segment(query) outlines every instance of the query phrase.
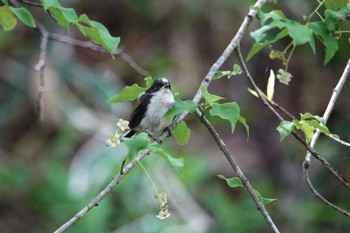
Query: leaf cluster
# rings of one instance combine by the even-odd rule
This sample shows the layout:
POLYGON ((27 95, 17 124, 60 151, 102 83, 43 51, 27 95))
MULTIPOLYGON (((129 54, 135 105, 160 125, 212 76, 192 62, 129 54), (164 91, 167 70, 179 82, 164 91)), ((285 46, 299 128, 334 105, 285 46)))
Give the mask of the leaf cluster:
POLYGON ((286 37, 289 37, 293 46, 300 46, 305 44, 309 44, 314 54, 316 53, 315 41, 314 36, 325 46, 325 51, 324 64, 326 64, 332 59, 339 48, 338 44, 338 40, 341 30, 340 22, 345 21, 348 10, 347 1, 345 0, 329 0, 327 1, 322 1, 317 9, 308 16, 303 17, 307 21, 303 24, 291 19, 287 18, 281 10, 275 10, 265 13, 263 10, 259 9, 259 16, 261 20, 261 25, 262 27, 255 31, 251 32, 251 35, 255 42, 247 56, 247 60, 251 59, 256 54, 266 47, 271 45, 280 40, 286 37), (324 3, 325 9, 322 15, 318 12, 318 8, 324 3), (319 16, 321 20, 311 21, 311 18, 316 14, 319 16), (277 29, 278 33, 271 33, 277 29))
MULTIPOLYGON (((45 11, 47 11, 57 22, 61 26, 67 29, 69 33, 71 25, 76 26, 82 34, 92 40, 96 44, 101 46, 104 48, 112 55, 115 51, 121 39, 118 37, 111 36, 107 28, 102 24, 94 20, 90 20, 86 14, 82 14, 78 16, 75 10, 72 8, 63 7, 58 0, 40 0, 41 5, 45 11)), ((34 18, 30 12, 26 9, 22 7, 17 8, 10 6, 8 0, 1 0, 5 5, 0 7, 0 24, 4 31, 8 31, 13 30, 17 23, 17 18, 21 21, 26 25, 35 29, 36 25, 34 18)))

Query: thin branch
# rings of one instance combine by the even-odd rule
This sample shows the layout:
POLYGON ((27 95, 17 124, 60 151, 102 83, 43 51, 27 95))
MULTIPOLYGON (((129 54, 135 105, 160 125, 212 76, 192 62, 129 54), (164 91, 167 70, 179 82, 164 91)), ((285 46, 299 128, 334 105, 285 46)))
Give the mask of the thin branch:
POLYGON ((44 76, 47 51, 48 37, 49 33, 48 32, 39 22, 36 23, 41 35, 40 50, 40 54, 38 63, 35 66, 35 70, 39 72, 39 84, 38 93, 39 91, 37 106, 37 111, 39 116, 39 120, 42 121, 44 118, 44 104, 45 84, 45 74, 44 76))
POLYGON ((85 207, 81 210, 73 217, 54 232, 55 233, 61 233, 68 229, 69 227, 83 217, 86 213, 90 211, 93 207, 98 206, 101 201, 112 189, 115 185, 117 185, 124 176, 139 162, 147 155, 148 155, 150 151, 148 149, 144 149, 138 153, 137 157, 131 161, 128 165, 124 167, 123 172, 123 174, 118 173, 103 191, 97 196, 85 207))
MULTIPOLYGON (((49 35, 49 39, 68 44, 78 47, 86 48, 97 52, 104 53, 109 53, 107 50, 102 47, 97 45, 90 41, 83 41, 72 38, 54 33, 50 33, 49 35)), ((134 70, 139 74, 143 76, 147 76, 151 74, 150 73, 139 66, 131 57, 131 56, 126 53, 120 49, 116 49, 112 54, 113 55, 118 56, 123 60, 134 70)))
MULTIPOLYGON (((257 9, 261 8, 265 4, 267 0, 258 0, 248 13, 239 29, 230 43, 219 58, 213 65, 210 69, 209 72, 202 81, 201 85, 209 86, 212 79, 215 74, 222 65, 228 58, 232 53, 235 48, 239 45, 250 24, 252 20, 257 14, 257 9)), ((58 229, 55 233, 63 232, 82 217, 105 197, 115 185, 117 185, 120 181, 134 166, 134 165, 148 154, 151 152, 147 149, 140 151, 136 158, 132 161, 123 169, 123 173, 116 176, 113 180, 89 205, 84 208, 77 214, 67 222, 58 229)), ((169 130, 173 129, 183 120, 188 116, 189 112, 184 112, 175 120, 171 126, 169 126, 169 130)), ((199 87, 197 92, 192 101, 197 104, 201 101, 202 95, 199 87)), ((165 138, 168 133, 164 133, 158 138, 161 140, 165 138)), ((70 37, 68 41, 72 41, 70 37)))
MULTIPOLYGON (((341 213, 349 217, 350 217, 350 213, 345 210, 342 209, 329 201, 324 197, 314 188, 310 179, 309 178, 309 168, 311 164, 311 153, 307 151, 303 165, 304 177, 310 189, 315 195, 318 198, 323 202, 341 213)), ((350 71, 350 59, 349 59, 341 77, 340 78, 336 86, 333 90, 333 93, 323 115, 324 120, 327 122, 334 107, 338 97, 349 75, 350 71)), ((313 149, 318 139, 320 134, 320 130, 317 129, 311 141, 310 146, 313 149)), ((337 141, 341 141, 342 145, 347 145, 347 143, 331 135, 330 138, 337 141)))
MULTIPOLYGON (((97 45, 90 41, 83 41, 68 37, 68 36, 61 35, 54 33, 48 33, 48 37, 49 39, 72 45, 79 47, 85 48, 102 53, 109 53, 107 50, 102 47, 97 45)), ((113 55, 118 56, 123 60, 135 71, 142 76, 146 76, 150 75, 150 73, 138 65, 132 58, 132 57, 120 49, 116 49, 112 54, 113 55)), ((33 2, 25 0, 20 1, 24 3, 35 7, 44 7, 39 3, 33 2)), ((49 15, 56 21, 57 21, 50 11, 48 11, 49 15)))
MULTIPOLYGON (((347 211, 337 206, 329 201, 320 194, 313 186, 311 181, 309 177, 308 170, 307 166, 303 166, 304 176, 305 179, 307 184, 310 189, 314 194, 316 198, 318 198, 327 205, 338 211, 344 215, 350 217, 350 213, 347 211)), ((304 162, 305 164, 305 161, 304 162)))
MULTIPOLYGON (((332 112, 338 97, 349 75, 350 71, 350 59, 349 59, 341 77, 338 82, 336 86, 333 90, 333 94, 332 95, 325 111, 323 115, 324 120, 327 122, 331 113, 332 112)), ((320 134, 320 130, 317 129, 311 141, 310 146, 313 149, 318 139, 320 134)), ((311 156, 310 152, 308 152, 305 158, 305 163, 311 164, 311 156)))
MULTIPOLYGON (((229 44, 217 60, 212 66, 207 74, 203 80, 202 79, 201 85, 207 87, 211 84, 212 79, 216 73, 232 53, 234 49, 238 47, 249 26, 253 19, 257 14, 257 10, 261 8, 265 4, 267 0, 258 0, 251 9, 248 14, 245 18, 237 32, 229 44)), ((173 128, 183 120, 190 112, 183 112, 176 120, 171 127, 173 128)), ((202 97, 202 93, 199 88, 192 100, 197 104, 199 103, 202 97)))
POLYGON ((227 148, 227 147, 215 129, 208 120, 198 108, 195 113, 196 115, 206 127, 223 153, 226 158, 237 175, 239 177, 254 201, 257 207, 257 208, 261 213, 265 219, 268 225, 274 233, 275 232, 279 232, 278 228, 275 225, 272 219, 266 209, 264 204, 261 201, 254 190, 249 181, 240 168, 227 148))
MULTIPOLYGON (((348 181, 346 180, 344 176, 340 175, 338 171, 326 160, 317 152, 312 148, 310 146, 294 129, 291 134, 311 153, 313 157, 314 157, 320 161, 324 166, 327 169, 339 180, 348 191, 350 191, 350 185, 348 181)), ((263 96, 261 92, 250 74, 245 62, 243 58, 240 50, 238 46, 235 50, 243 70, 244 71, 249 82, 250 82, 254 89, 257 93, 259 97, 259 98, 268 109, 281 121, 285 120, 284 119, 269 103, 263 96)))
POLYGON ((333 140, 339 143, 343 146, 345 146, 350 147, 350 142, 347 142, 331 134, 332 135, 327 136, 329 137, 333 140))

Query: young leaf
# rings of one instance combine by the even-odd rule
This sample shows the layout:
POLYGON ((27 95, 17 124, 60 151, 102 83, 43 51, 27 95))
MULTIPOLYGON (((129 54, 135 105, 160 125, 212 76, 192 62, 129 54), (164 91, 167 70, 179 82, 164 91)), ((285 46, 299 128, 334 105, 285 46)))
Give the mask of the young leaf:
POLYGON ((58 0, 41 0, 42 3, 45 11, 51 7, 55 5, 59 4, 58 0))
POLYGON ((262 196, 261 195, 257 190, 254 190, 257 195, 264 205, 266 205, 278 199, 275 198, 266 198, 262 196))
POLYGON ((226 181, 228 186, 232 188, 240 187, 244 187, 242 182, 240 178, 236 177, 226 178, 226 177, 222 175, 218 175, 219 178, 222 179, 226 181))
POLYGON ((145 79, 146 85, 145 87, 141 87, 137 84, 133 84, 132 86, 127 86, 122 89, 119 94, 116 95, 110 98, 107 102, 108 103, 117 103, 127 101, 133 101, 138 98, 139 95, 150 87, 152 83, 152 77, 146 77, 145 79))
POLYGON ((287 29, 283 29, 282 31, 277 34, 275 38, 269 40, 265 40, 265 41, 261 43, 257 42, 253 45, 247 56, 247 58, 246 60, 248 61, 256 54, 264 48, 277 41, 283 38, 288 35, 288 31, 287 29))
POLYGON ((295 121, 289 122, 291 121, 281 121, 278 127, 277 128, 278 133, 279 131, 280 136, 280 140, 283 141, 286 137, 290 135, 296 124, 296 122, 295 121))
POLYGON ((173 157, 161 148, 160 147, 159 145, 153 145, 153 144, 149 146, 149 147, 152 152, 157 154, 165 158, 170 166, 181 176, 183 176, 184 168, 184 159, 182 158, 175 158, 173 157))
POLYGON ((229 102, 231 103, 226 103, 222 104, 214 103, 211 110, 209 112, 211 116, 217 116, 221 118, 229 121, 231 125, 231 131, 233 134, 235 127, 235 126, 240 116, 240 109, 238 104, 234 102, 229 102))
POLYGON ((217 71, 213 77, 213 80, 217 80, 223 77, 228 76, 228 79, 232 74, 232 72, 230 71, 217 71))
POLYGON ((291 20, 287 20, 285 23, 285 25, 288 31, 289 36, 293 39, 293 45, 302 45, 308 42, 309 42, 310 45, 314 54, 315 54, 315 42, 313 36, 312 30, 307 26, 309 25, 303 25, 297 22, 291 20))
POLYGON ((175 106, 168 111, 165 115, 166 116, 176 116, 184 112, 193 112, 196 110, 197 106, 192 100, 187 100, 183 101, 177 98, 175 100, 175 106))
MULTIPOLYGON (((238 177, 226 178, 226 177, 222 175, 218 175, 219 178, 224 180, 226 181, 228 186, 232 188, 240 187, 244 187, 245 188, 240 178, 238 177)), ((272 198, 266 198, 262 196, 261 195, 257 190, 253 190, 264 205, 268 204, 276 200, 278 199, 272 198)))
POLYGON ((246 119, 241 116, 239 116, 238 120, 245 128, 249 139, 249 126, 246 122, 246 119))
POLYGON ((26 9, 22 7, 20 8, 18 8, 10 7, 11 12, 17 16, 24 24, 30 27, 35 28, 36 26, 34 19, 30 12, 26 9))
POLYGON ((59 3, 58 3, 53 6, 50 7, 49 10, 54 16, 56 19, 58 24, 64 27, 69 31, 71 23, 72 24, 76 24, 78 19, 77 15, 74 9, 62 7, 59 3))
POLYGON ((295 126, 299 129, 304 132, 305 138, 307 143, 310 143, 314 135, 314 129, 315 129, 314 127, 310 125, 308 121, 301 121, 295 126))
POLYGON ((336 10, 342 7, 348 3, 348 0, 325 0, 324 4, 326 8, 332 10, 336 10))
POLYGON ((224 99, 224 98, 217 95, 210 94, 208 91, 206 86, 201 85, 200 88, 201 91, 204 99, 205 99, 207 104, 210 106, 211 106, 216 102, 222 99, 224 99))
POLYGON ((118 45, 120 41, 120 38, 111 36, 108 30, 105 26, 98 22, 89 19, 87 15, 86 14, 82 14, 78 19, 79 23, 78 25, 77 26, 82 33, 87 36, 95 43, 102 46, 103 47, 111 54, 114 52, 118 45), (84 22, 87 26, 79 24, 84 22))
POLYGON ((270 69, 270 75, 268 79, 267 90, 267 96, 268 100, 272 101, 273 99, 274 93, 275 79, 275 75, 272 69, 270 69))
POLYGON ((126 147, 127 147, 129 152, 128 155, 131 158, 135 156, 139 151, 146 148, 147 147, 150 140, 148 134, 143 132, 131 138, 123 138, 123 140, 125 143, 126 147))
POLYGON ((176 140, 179 146, 180 145, 186 145, 188 142, 190 137, 191 131, 187 126, 186 122, 185 121, 181 121, 177 126, 172 132, 172 133, 176 140))
POLYGON ((2 27, 4 31, 9 31, 13 29, 16 25, 17 24, 17 20, 15 16, 13 14, 8 6, 3 6, 1 7, 0 8, 0 24, 2 27))
POLYGON ((233 67, 233 75, 241 74, 242 73, 242 69, 241 68, 238 64, 234 64, 233 67))

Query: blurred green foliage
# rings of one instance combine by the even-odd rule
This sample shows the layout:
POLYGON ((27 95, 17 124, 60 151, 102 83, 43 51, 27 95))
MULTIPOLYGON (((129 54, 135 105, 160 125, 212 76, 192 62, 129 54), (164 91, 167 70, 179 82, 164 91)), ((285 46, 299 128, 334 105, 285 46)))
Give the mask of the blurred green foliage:
MULTIPOLYGON (((128 119, 133 105, 128 103, 110 105, 105 102, 127 85, 143 84, 143 78, 118 57, 114 60, 108 55, 52 41, 49 42, 45 73, 46 89, 44 97, 44 122, 39 122, 37 118, 38 74, 33 68, 38 61, 40 33, 19 23, 11 33, 0 30, 0 232, 52 232, 90 202, 119 171, 121 162, 126 154, 125 147, 105 148, 105 140, 113 130, 117 118, 128 119)), ((160 190, 167 193, 171 215, 169 219, 161 221, 155 217, 158 208, 151 185, 140 167, 135 167, 101 203, 66 232, 141 232, 146 233, 169 232, 241 232, 245 233, 270 232, 264 220, 246 191, 242 189, 231 189, 216 175, 235 176, 212 139, 198 121, 191 116, 185 121, 192 132, 188 146, 178 146, 173 138, 163 142, 174 158, 184 158, 185 166, 181 177, 174 172, 163 157, 153 154, 142 161, 160 190)), ((171 80, 173 90, 180 92, 181 99, 191 98, 205 74, 227 44, 242 21, 252 1, 225 0, 219 1, 105 1, 102 5, 92 1, 62 1, 63 6, 74 8, 80 15, 84 13, 92 19, 102 23, 112 34, 122 36, 121 46, 143 67, 149 70, 154 77, 165 76, 171 80)), ((305 150, 291 138, 286 138, 282 145, 275 129, 278 124, 260 103, 246 91, 246 82, 238 76, 230 79, 220 78, 211 85, 210 92, 239 103, 241 113, 246 119, 250 127, 249 143, 243 127, 236 127, 234 136, 226 123, 204 112, 218 130, 255 189, 265 196, 278 198, 266 207, 282 232, 346 233, 350 231, 350 224, 347 218, 320 203, 305 186, 301 166, 305 150)), ((327 66, 322 66, 323 58, 322 49, 315 57, 311 50, 296 49, 288 67, 293 70, 294 81, 287 87, 276 84, 274 99, 296 115, 305 112, 321 115, 349 55, 348 42, 345 36, 338 41, 341 48, 327 66)), ((327 198, 345 208, 350 209, 348 194, 317 162, 313 162, 311 175, 315 185, 327 198)), ((345 138, 349 133, 350 104, 346 94, 350 91, 347 84, 329 122, 329 130, 345 138)), ((317 147, 342 174, 349 177, 347 149, 322 137, 317 147)), ((254 76, 261 87, 266 87, 269 68, 279 68, 278 62, 267 59, 267 52, 262 50, 249 61, 254 76)), ((289 19, 308 14, 317 5, 317 1, 300 1, 281 2, 267 7, 281 9, 289 19)), ((63 34, 62 29, 45 13, 33 7, 25 7, 51 31, 63 34)), ((254 41, 247 36, 241 45, 246 55, 254 41)), ((86 39, 73 27, 69 35, 75 38, 86 39)), ((230 70, 236 62, 234 57, 224 65, 223 70, 230 70)), ((280 40, 275 46, 285 47, 290 41, 280 40)), ((255 18, 250 31, 260 27, 255 18)))

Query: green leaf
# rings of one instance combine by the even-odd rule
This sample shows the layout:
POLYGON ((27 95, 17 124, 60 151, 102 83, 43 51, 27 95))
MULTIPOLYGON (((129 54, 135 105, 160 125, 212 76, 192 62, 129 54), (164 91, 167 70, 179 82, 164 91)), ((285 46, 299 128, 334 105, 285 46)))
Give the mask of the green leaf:
POLYGON ((278 127, 277 128, 278 133, 279 131, 280 136, 280 140, 283 141, 286 137, 290 135, 294 128, 296 124, 296 122, 295 121, 289 122, 291 121, 281 121, 278 127))
POLYGON ((337 10, 347 4, 348 0, 325 0, 325 3, 324 4, 327 9, 333 10, 337 10))
POLYGON ((315 128, 311 125, 310 125, 308 121, 301 121, 295 126, 299 129, 304 132, 306 142, 309 143, 310 143, 314 135, 314 132, 315 128))
MULTIPOLYGON (((238 177, 226 178, 226 177, 222 175, 218 175, 219 178, 225 180, 228 186, 232 188, 241 187, 245 188, 245 187, 242 182, 240 178, 238 177)), ((272 198, 266 198, 261 195, 258 191, 254 189, 254 191, 258 197, 264 205, 268 204, 276 200, 278 199, 272 198)))
POLYGON ((135 136, 131 138, 123 138, 123 142, 124 141, 129 153, 128 154, 129 157, 132 158, 141 150, 146 148, 147 147, 150 140, 148 134, 143 132, 143 133, 138 134, 135 136))
POLYGON ((176 171, 176 173, 180 175, 181 176, 183 176, 184 170, 184 159, 182 158, 175 158, 173 157, 161 148, 159 147, 161 146, 153 144, 149 146, 149 147, 152 152, 157 154, 165 158, 170 166, 176 171))
POLYGON ((217 80, 223 77, 228 76, 228 79, 232 74, 232 72, 230 71, 217 71, 213 77, 213 80, 217 80))
POLYGON ((233 133, 235 129, 235 126, 240 116, 240 109, 238 104, 234 102, 229 102, 231 103, 226 103, 222 104, 214 103, 211 110, 209 112, 211 116, 217 116, 221 118, 229 121, 231 125, 231 132, 233 133))
POLYGON ((302 45, 308 42, 310 45, 312 49, 314 54, 315 54, 315 42, 313 36, 312 30, 306 25, 302 25, 299 23, 291 20, 287 20, 285 23, 285 25, 288 31, 289 36, 293 39, 293 45, 297 46, 298 45, 302 45))
POLYGON ((69 31, 71 23, 72 24, 76 24, 78 20, 77 14, 76 13, 74 9, 70 8, 66 8, 57 3, 49 8, 49 11, 54 15, 56 19, 58 24, 64 27, 69 31))
POLYGON ((4 31, 9 31, 13 29, 16 25, 17 24, 17 20, 15 16, 13 14, 8 6, 1 6, 0 9, 0 24, 2 27, 4 31))
POLYGON ((58 0, 41 0, 42 3, 45 11, 51 7, 55 5, 59 5, 59 4, 58 0))
POLYGON ((146 85, 145 87, 141 87, 137 84, 133 84, 132 86, 127 86, 122 89, 119 94, 116 95, 110 98, 107 102, 108 103, 117 103, 127 101, 133 101, 138 98, 139 95, 150 87, 152 83, 152 77, 145 77, 146 85))
POLYGON ((8 0, 2 0, 3 3, 7 6, 9 6, 9 4, 8 0))
POLYGON ((314 33, 318 35, 320 39, 325 46, 326 48, 326 52, 323 64, 326 65, 334 56, 336 52, 339 48, 338 43, 338 41, 327 28, 327 24, 321 21, 316 21, 318 22, 311 22, 310 24, 310 28, 312 29, 314 33))
POLYGON ((246 60, 248 61, 256 54, 264 48, 281 39, 288 35, 288 30, 286 29, 284 29, 278 33, 275 38, 268 40, 266 40, 262 43, 257 42, 253 45, 248 54, 246 60))
POLYGON ((218 175, 219 178, 224 180, 226 181, 228 186, 232 188, 240 187, 244 187, 244 186, 240 178, 238 177, 226 178, 226 177, 222 175, 218 175))
POLYGON ((181 121, 177 126, 172 132, 172 133, 176 140, 179 146, 180 145, 186 145, 188 142, 190 137, 191 131, 188 127, 185 121, 181 121))
POLYGON ((35 28, 36 26, 34 19, 30 12, 26 9, 22 7, 20 8, 9 7, 13 14, 14 14, 26 25, 30 27, 35 28))
POLYGON ((248 136, 249 138, 249 126, 246 122, 246 119, 241 116, 239 116, 238 120, 245 128, 248 136))
POLYGON ((165 115, 166 116, 176 116, 184 112, 193 112, 197 109, 197 105, 191 100, 187 100, 183 101, 177 98, 175 100, 175 106, 168 111, 165 115))
POLYGON ((234 64, 233 67, 233 75, 241 74, 242 73, 242 69, 238 64, 234 64))
POLYGON ((257 195, 264 205, 266 205, 278 199, 275 198, 266 198, 262 196, 261 195, 257 190, 254 190, 257 195))
POLYGON ((88 26, 86 26, 79 24, 77 25, 79 29, 82 33, 90 38, 93 42, 102 46, 103 47, 111 54, 114 52, 120 42, 120 37, 115 37, 111 36, 108 30, 105 26, 98 22, 89 19, 87 15, 83 14, 79 17, 78 21, 87 25, 88 26))
POLYGON ((200 88, 200 89, 202 93, 203 97, 208 105, 211 106, 216 102, 222 99, 224 99, 223 97, 216 95, 212 94, 211 95, 208 91, 206 86, 201 85, 200 88))

